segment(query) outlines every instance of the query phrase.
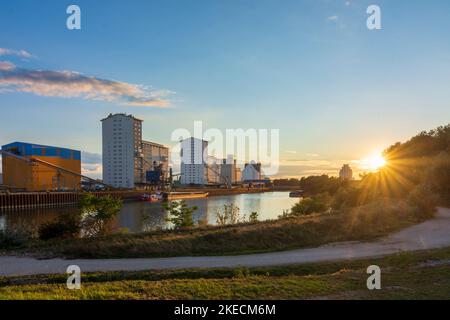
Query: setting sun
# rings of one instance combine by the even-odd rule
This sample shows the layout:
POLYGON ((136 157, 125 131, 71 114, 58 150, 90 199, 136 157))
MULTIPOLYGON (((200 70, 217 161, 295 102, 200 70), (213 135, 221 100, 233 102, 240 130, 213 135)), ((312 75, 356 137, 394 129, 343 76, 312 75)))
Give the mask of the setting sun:
POLYGON ((386 164, 386 159, 382 156, 381 152, 377 152, 362 160, 362 167, 369 170, 374 171, 378 170, 386 164))

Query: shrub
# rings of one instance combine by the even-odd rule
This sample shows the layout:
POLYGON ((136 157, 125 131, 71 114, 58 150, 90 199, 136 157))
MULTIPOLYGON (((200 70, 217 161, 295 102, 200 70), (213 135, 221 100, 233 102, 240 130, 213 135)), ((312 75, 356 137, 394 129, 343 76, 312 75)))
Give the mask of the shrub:
POLYGON ((44 240, 59 238, 71 238, 79 236, 81 227, 79 216, 66 214, 60 216, 54 221, 48 222, 43 224, 39 227, 38 232, 39 239, 44 240))
POLYGON ((312 197, 303 199, 292 207, 291 212, 292 215, 306 215, 314 213, 322 213, 330 209, 331 198, 328 193, 323 193, 312 197))
POLYGON ((83 194, 79 202, 83 217, 82 225, 83 231, 85 236, 96 236, 105 234, 110 231, 110 223, 117 215, 120 211, 122 206, 122 200, 111 197, 110 195, 102 197, 97 197, 91 193, 83 194))
POLYGON ((365 205, 341 210, 345 219, 342 221, 342 225, 347 229, 345 233, 353 234, 357 237, 364 235, 375 234, 379 233, 383 234, 390 230, 395 230, 399 228, 419 221, 412 207, 408 203, 404 201, 385 199, 380 199, 365 205))
POLYGON ((12 229, 7 229, 5 230, 1 230, 0 233, 0 247, 9 247, 20 246, 32 239, 32 234, 31 232, 26 230, 12 229))
POLYGON ((331 207, 334 209, 339 209, 353 207, 358 205, 359 190, 354 187, 348 186, 346 187, 342 187, 337 191, 332 200, 331 207))
POLYGON ((166 220, 174 225, 175 229, 194 227, 193 213, 197 210, 196 206, 192 207, 188 207, 186 202, 183 200, 179 201, 173 201, 163 204, 164 209, 168 211, 169 216, 166 220))
POLYGON ((431 165, 427 168, 425 176, 425 180, 430 187, 432 192, 439 195, 439 199, 437 199, 440 205, 446 206, 450 206, 450 152, 442 152, 432 160, 431 165))
POLYGON ((409 195, 407 199, 408 204, 414 208, 416 216, 420 219, 424 219, 431 218, 435 212, 436 206, 439 200, 439 196, 433 193, 428 185, 422 184, 416 186, 409 195))
POLYGON ((218 225, 237 224, 237 223, 245 221, 245 217, 241 217, 239 213, 240 209, 239 207, 232 203, 228 204, 224 204, 223 209, 223 211, 216 210, 216 217, 217 215, 216 221, 218 225))
POLYGON ((250 223, 254 223, 258 221, 259 214, 257 213, 259 212, 251 212, 251 214, 249 216, 249 221, 250 223))

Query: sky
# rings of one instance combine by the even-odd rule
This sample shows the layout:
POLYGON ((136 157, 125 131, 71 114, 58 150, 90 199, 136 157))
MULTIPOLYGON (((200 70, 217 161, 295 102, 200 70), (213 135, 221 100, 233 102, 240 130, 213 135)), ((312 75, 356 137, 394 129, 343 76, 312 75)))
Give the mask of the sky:
POLYGON ((446 0, 421 1, 395 0, 217 0, 51 1, 16 0, 2 3, 0 10, 0 145, 20 141, 72 148, 83 151, 83 172, 94 177, 101 177, 101 119, 111 113, 128 113, 144 120, 142 138, 172 146, 171 133, 178 128, 193 130, 194 120, 203 121, 204 128, 233 129, 280 129, 278 177, 295 177, 321 173, 336 175, 342 163, 351 163, 355 171, 364 170, 361 160, 398 141, 403 141, 420 132, 450 122, 450 2, 446 0), (382 30, 369 30, 366 25, 368 5, 377 4, 381 10, 382 30), (70 30, 66 28, 67 6, 77 4, 81 10, 81 30, 70 30))

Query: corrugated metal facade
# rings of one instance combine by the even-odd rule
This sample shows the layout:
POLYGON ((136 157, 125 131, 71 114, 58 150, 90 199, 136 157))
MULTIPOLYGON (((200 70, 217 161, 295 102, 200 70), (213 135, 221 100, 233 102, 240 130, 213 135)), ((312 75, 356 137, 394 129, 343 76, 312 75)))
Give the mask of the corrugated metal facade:
MULTIPOLYGON (((38 163, 31 165, 24 161, 10 156, 3 155, 2 159, 3 169, 3 183, 6 185, 25 189, 28 191, 69 190, 79 190, 81 186, 80 177, 63 172, 57 172, 57 170, 38 163)), ((80 151, 57 147, 19 142, 16 142, 2 146, 2 150, 30 159, 39 159, 81 175, 81 153, 80 151)))

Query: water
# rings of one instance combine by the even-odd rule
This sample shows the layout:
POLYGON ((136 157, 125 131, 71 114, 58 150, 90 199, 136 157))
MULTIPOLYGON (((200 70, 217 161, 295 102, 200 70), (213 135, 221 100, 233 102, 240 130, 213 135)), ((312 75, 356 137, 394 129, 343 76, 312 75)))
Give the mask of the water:
MULTIPOLYGON (((216 196, 205 198, 185 200, 189 206, 197 206, 198 210, 194 214, 194 220, 204 219, 206 217, 208 223, 212 225, 216 224, 216 212, 223 210, 224 204, 234 203, 240 210, 241 215, 245 214, 247 218, 253 212, 257 212, 260 220, 275 219, 284 212, 283 211, 291 208, 298 200, 297 198, 289 198, 289 192, 264 192, 266 193, 245 194, 222 196, 216 196)), ((166 220, 167 214, 159 202, 155 203, 141 202, 125 202, 120 213, 114 222, 114 229, 125 229, 132 233, 160 229, 171 228, 166 220)), ((76 213, 79 209, 75 207, 67 207, 65 208, 44 208, 0 213, 0 230, 8 228, 19 228, 36 229, 41 224, 54 219, 60 214, 66 212, 71 212, 76 213)))

